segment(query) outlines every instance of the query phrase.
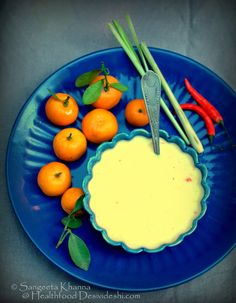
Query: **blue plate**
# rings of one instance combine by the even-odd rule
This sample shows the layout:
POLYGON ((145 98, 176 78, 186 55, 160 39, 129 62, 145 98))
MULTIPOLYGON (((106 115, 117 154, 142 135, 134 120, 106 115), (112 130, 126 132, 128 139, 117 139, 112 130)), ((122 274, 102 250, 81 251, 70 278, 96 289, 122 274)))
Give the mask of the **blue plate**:
MULTIPOLYGON (((61 68, 45 80, 33 93, 27 101, 19 114, 12 131, 9 141, 6 163, 6 169, 9 194, 16 213, 24 229, 36 246, 53 262, 71 275, 95 285, 115 289, 135 291, 160 289, 180 284, 193 278, 209 269, 217 263, 235 246, 236 238, 236 152, 229 147, 228 140, 220 126, 216 126, 216 134, 215 143, 224 146, 224 150, 213 149, 209 144, 204 124, 198 116, 192 113, 187 113, 206 150, 199 158, 201 163, 205 164, 209 170, 208 183, 211 188, 211 194, 208 200, 207 212, 199 222, 197 229, 177 246, 166 248, 160 252, 151 254, 144 252, 135 255, 127 252, 121 248, 110 245, 103 239, 101 233, 93 228, 87 215, 84 219, 83 225, 76 232, 85 240, 91 252, 92 263, 87 273, 74 266, 68 255, 66 242, 59 249, 55 249, 55 245, 63 228, 60 221, 64 214, 60 206, 60 198, 48 198, 42 194, 36 183, 37 174, 41 166, 57 159, 52 150, 52 142, 54 135, 61 129, 48 122, 44 110, 46 100, 49 97, 47 87, 56 92, 66 92, 74 96, 80 105, 80 118, 86 114, 92 107, 81 105, 81 92, 74 85, 75 78, 82 73, 100 66, 101 61, 105 61, 112 74, 118 77, 121 82, 129 86, 129 90, 125 93, 119 105, 113 110, 119 122, 119 132, 129 133, 133 128, 126 124, 124 117, 124 108, 129 99, 142 97, 139 76, 121 48, 115 48, 96 52, 75 60, 61 68)), ((186 76, 194 86, 218 108, 232 137, 236 137, 235 127, 236 105, 236 94, 226 83, 210 70, 196 62, 188 58, 169 51, 151 48, 151 52, 156 60, 178 99, 183 103, 191 99, 186 91, 183 80, 186 76)), ((87 162, 96 150, 96 146, 89 143, 87 153, 79 161, 69 164, 73 178, 73 186, 80 187, 85 176, 87 162)), ((163 112, 161 112, 161 128, 176 136, 175 131, 163 112)), ((78 119, 74 125, 80 128, 82 119, 78 119)))

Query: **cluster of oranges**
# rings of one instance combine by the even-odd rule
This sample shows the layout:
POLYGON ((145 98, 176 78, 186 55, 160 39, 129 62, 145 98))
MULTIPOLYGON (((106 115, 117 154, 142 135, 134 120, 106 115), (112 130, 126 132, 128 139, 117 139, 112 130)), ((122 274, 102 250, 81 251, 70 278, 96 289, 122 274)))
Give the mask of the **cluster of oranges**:
MULTIPOLYGON (((118 131, 118 123, 114 114, 109 110, 118 104, 123 93, 118 90, 111 87, 107 90, 102 90, 100 97, 91 105, 95 108, 85 115, 82 121, 82 130, 72 127, 68 127, 63 129, 56 134, 53 140, 53 149, 57 157, 61 160, 68 162, 77 160, 84 155, 87 149, 87 140, 93 143, 98 144, 112 139, 118 131)), ((81 188, 71 187, 71 173, 69 168, 63 163, 54 161, 47 164, 42 167, 38 174, 37 181, 39 186, 44 193, 49 196, 61 196, 61 205, 65 212, 70 213, 73 209, 77 200, 84 194, 81 188)), ((68 126, 75 122, 78 116, 79 111, 79 107, 75 99, 70 95, 63 93, 59 93, 53 95, 47 100, 45 108, 46 115, 49 121, 58 126, 68 126)), ((142 127, 148 124, 148 118, 143 98, 129 101, 125 109, 125 118, 130 125, 142 127)), ((107 75, 109 83, 115 83, 119 81, 111 75, 107 75)), ((103 75, 99 75, 90 84, 94 83, 102 79, 103 75)))

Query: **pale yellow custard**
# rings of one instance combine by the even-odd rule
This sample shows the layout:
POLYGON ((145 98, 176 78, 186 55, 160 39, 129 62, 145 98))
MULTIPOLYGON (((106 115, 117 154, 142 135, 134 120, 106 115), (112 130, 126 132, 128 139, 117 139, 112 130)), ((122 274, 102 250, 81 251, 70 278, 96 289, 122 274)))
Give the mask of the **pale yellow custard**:
POLYGON ((90 196, 89 206, 94 213, 97 225, 105 230, 111 240, 125 243, 128 248, 135 249, 143 248, 150 249, 155 249, 165 244, 170 244, 176 241, 180 235, 191 229, 193 221, 199 214, 201 210, 201 200, 204 194, 204 190, 201 184, 202 176, 201 172, 195 165, 191 156, 181 150, 177 144, 168 142, 160 137, 160 145, 161 155, 156 155, 153 151, 152 140, 143 136, 137 136, 128 141, 122 140, 117 142, 114 148, 107 149, 102 154, 100 161, 95 164, 92 172, 93 176, 88 185, 90 196))

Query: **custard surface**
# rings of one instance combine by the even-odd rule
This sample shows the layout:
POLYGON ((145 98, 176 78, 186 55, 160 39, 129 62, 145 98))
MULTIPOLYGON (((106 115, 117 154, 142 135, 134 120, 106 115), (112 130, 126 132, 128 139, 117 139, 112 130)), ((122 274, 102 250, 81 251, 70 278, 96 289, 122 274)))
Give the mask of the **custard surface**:
POLYGON ((93 176, 88 185, 88 189, 91 195, 89 203, 91 209, 95 214, 95 218, 97 225, 105 229, 110 239, 117 242, 124 242, 126 246, 132 249, 144 248, 155 249, 165 244, 170 244, 176 241, 180 235, 191 229, 193 221, 199 214, 201 210, 201 203, 204 193, 201 183, 202 177, 201 171, 196 167, 191 156, 181 150, 177 144, 168 142, 160 137, 161 155, 156 155, 153 151, 152 140, 143 136, 136 136, 128 141, 124 140, 118 141, 114 148, 108 149, 103 152, 100 161, 93 166, 93 176))

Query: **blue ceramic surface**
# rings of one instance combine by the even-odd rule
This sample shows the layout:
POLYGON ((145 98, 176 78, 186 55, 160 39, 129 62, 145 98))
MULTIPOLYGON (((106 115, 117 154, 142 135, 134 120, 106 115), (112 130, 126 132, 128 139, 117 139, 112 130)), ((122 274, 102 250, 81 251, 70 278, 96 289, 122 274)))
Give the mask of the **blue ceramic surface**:
MULTIPOLYGON (((123 96, 122 101, 113 111, 116 115, 119 122, 119 132, 129 133, 133 128, 126 124, 124 117, 124 108, 130 98, 141 98, 140 78, 127 57, 119 47, 96 52, 78 59, 61 68, 45 80, 33 93, 27 101, 19 114, 12 131, 9 141, 6 162, 6 170, 9 195, 16 213, 24 229, 36 246, 55 264, 73 276, 96 285, 114 289, 127 290, 151 290, 165 288, 179 284, 195 277, 209 269, 222 259, 235 245, 236 239, 236 166, 236 153, 228 147, 227 138, 221 128, 217 126, 215 143, 220 144, 226 147, 223 151, 212 149, 209 143, 204 125, 200 118, 191 112, 187 114, 202 142, 206 150, 198 159, 208 168, 208 183, 211 188, 211 194, 208 200, 207 212, 198 223, 198 228, 179 245, 166 248, 160 252, 151 254, 144 252, 137 254, 131 254, 125 251, 120 247, 115 247, 107 243, 102 237, 101 233, 93 228, 88 216, 84 220, 83 225, 76 231, 87 244, 91 252, 92 262, 87 272, 75 267, 68 255, 67 246, 64 242, 59 249, 55 249, 55 245, 63 228, 60 221, 64 214, 60 206, 60 198, 48 198, 42 194, 36 183, 37 174, 41 166, 49 162, 57 159, 52 150, 52 144, 53 136, 61 129, 47 122, 44 110, 45 102, 49 96, 47 87, 56 92, 63 91, 73 95, 80 105, 80 118, 92 108, 81 105, 81 91, 75 88, 74 81, 77 76, 82 73, 100 66, 101 61, 105 61, 111 72, 130 88, 123 96)), ((226 83, 210 70, 191 59, 169 51, 151 48, 153 55, 178 99, 183 103, 191 99, 185 89, 183 80, 186 76, 199 91, 215 104, 224 117, 226 126, 235 140, 236 94, 226 83)), ((86 173, 86 165, 91 156, 95 154, 96 146, 89 143, 87 153, 79 161, 69 164, 73 178, 73 186, 81 187, 86 173)), ((171 135, 176 135, 175 130, 161 110, 160 126, 171 135)), ((80 127, 82 121, 78 120, 73 126, 80 127)), ((164 94, 163 98, 167 100, 164 94)))
POLYGON ((151 138, 151 133, 143 129, 137 129, 127 133, 120 133, 113 138, 112 141, 103 143, 98 147, 95 155, 88 161, 87 167, 88 175, 84 178, 82 186, 85 194, 84 203, 84 207, 89 213, 91 222, 94 227, 101 232, 105 240, 109 243, 116 246, 120 245, 127 251, 133 253, 138 253, 143 251, 148 252, 161 252, 164 248, 174 246, 180 243, 184 240, 185 236, 189 235, 196 229, 198 221, 205 214, 207 207, 207 199, 210 194, 210 189, 207 183, 207 170, 206 165, 199 163, 198 155, 196 151, 192 148, 186 145, 184 141, 178 136, 170 136, 165 130, 160 130, 160 137, 171 143, 174 143, 178 145, 182 151, 190 155, 192 158, 195 166, 201 171, 202 177, 201 185, 202 185, 204 192, 203 197, 201 201, 201 210, 198 216, 193 220, 192 225, 188 231, 182 234, 173 242, 168 244, 164 244, 154 249, 148 249, 143 247, 136 249, 132 249, 127 246, 124 242, 118 242, 111 239, 108 234, 106 230, 97 224, 96 219, 96 213, 94 213, 90 206, 90 198, 91 196, 88 188, 90 180, 93 178, 93 168, 100 160, 104 151, 114 148, 119 141, 124 140, 128 141, 137 136, 143 136, 147 138, 151 138))

